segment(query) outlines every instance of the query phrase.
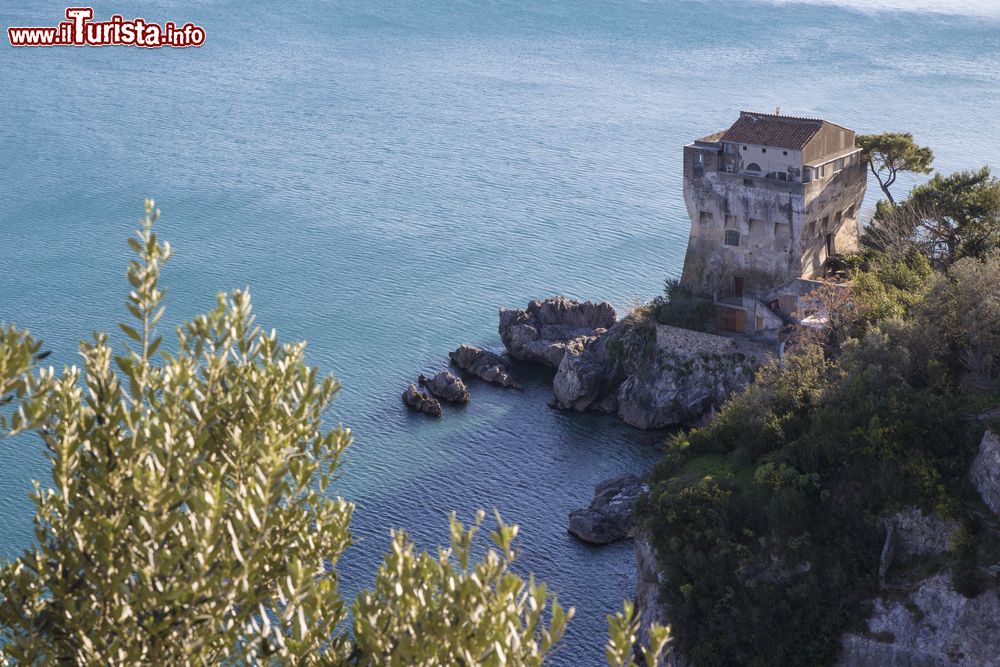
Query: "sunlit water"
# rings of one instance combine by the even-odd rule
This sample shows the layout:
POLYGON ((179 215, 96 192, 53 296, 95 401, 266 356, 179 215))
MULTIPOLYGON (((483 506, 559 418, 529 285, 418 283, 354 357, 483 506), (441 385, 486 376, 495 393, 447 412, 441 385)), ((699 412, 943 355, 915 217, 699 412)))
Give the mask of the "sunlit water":
MULTIPOLYGON (((744 2, 532 1, 282 3, 267 11, 236 2, 98 4, 96 12, 202 24, 209 34, 202 49, 75 48, 0 50, 0 320, 15 321, 45 339, 57 365, 75 362, 76 341, 94 329, 111 329, 124 312, 126 236, 137 223, 143 196, 154 195, 165 214, 159 229, 177 248, 167 274, 170 321, 178 322, 212 306, 216 290, 251 285, 261 322, 290 339, 308 339, 310 362, 336 375, 345 385, 332 412, 357 433, 338 491, 359 504, 353 528, 359 541, 343 563, 348 594, 367 584, 392 527, 407 527, 425 548, 446 539, 446 511, 496 507, 523 528, 521 568, 547 580, 577 612, 556 664, 599 665, 607 615, 632 593, 635 573, 629 545, 593 550, 565 535, 566 512, 588 502, 593 485, 606 477, 649 467, 662 434, 641 434, 609 418, 553 412, 546 374, 530 374, 523 394, 472 384, 473 401, 437 421, 405 412, 398 395, 419 371, 443 367, 447 352, 463 342, 498 345, 496 308, 555 293, 627 304, 657 292, 664 277, 679 273, 688 227, 680 192, 681 146, 692 138, 724 127, 744 108, 825 117, 863 131, 906 129, 934 148, 942 171, 990 163, 1000 148, 995 119, 1000 108, 1000 26, 993 3, 924 3, 936 13, 885 11, 859 2, 744 2)), ((38 443, 22 440, 0 446, 0 553, 10 558, 31 541, 30 480, 48 478, 38 443)), ((5 26, 56 23, 60 6, 32 1, 2 8, 5 26)))

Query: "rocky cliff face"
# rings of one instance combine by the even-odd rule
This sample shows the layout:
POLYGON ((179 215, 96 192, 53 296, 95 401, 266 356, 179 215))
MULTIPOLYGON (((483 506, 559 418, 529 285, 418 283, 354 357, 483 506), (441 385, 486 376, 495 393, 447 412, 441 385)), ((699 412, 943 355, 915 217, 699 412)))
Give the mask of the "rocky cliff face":
MULTIPOLYGON (((912 584, 890 580, 889 587, 893 592, 874 600, 874 610, 867 622, 867 632, 845 635, 839 665, 855 667, 875 667, 960 665, 967 666, 1000 667, 1000 590, 995 586, 970 599, 956 591, 949 572, 941 571, 912 584)), ((947 553, 951 547, 951 538, 958 529, 957 522, 908 508, 887 519, 886 525, 895 528, 895 556, 904 560, 932 558, 947 553)), ((994 433, 986 431, 981 442, 979 452, 970 469, 970 478, 985 502, 995 513, 1000 514, 1000 442, 994 433)), ((985 573, 996 578, 1000 571, 1000 565, 993 565, 985 573)))
POLYGON ((1000 600, 995 589, 991 589, 974 598, 968 598, 955 591, 948 574, 940 573, 927 578, 909 593, 875 600, 873 614, 868 620, 868 633, 846 635, 843 641, 843 651, 838 664, 847 667, 911 667, 955 665, 983 667, 1000 666, 1000 600))
MULTIPOLYGON (((715 410, 732 394, 749 384, 757 367, 765 357, 765 351, 749 343, 742 349, 733 344, 724 353, 711 353, 692 348, 663 346, 656 342, 655 326, 624 320, 614 325, 606 334, 586 343, 582 349, 567 349, 552 384, 559 408, 582 411, 589 410, 616 414, 627 423, 642 429, 651 429, 690 423, 715 410)), ((712 335, 688 332, 693 337, 712 335)))
POLYGON ((981 442, 979 452, 973 463, 971 470, 971 478, 986 505, 996 514, 1000 516, 1000 440, 992 431, 986 431, 981 442))
POLYGON ((614 308, 608 303, 579 302, 561 297, 551 297, 542 301, 532 301, 525 310, 500 309, 499 333, 512 358, 558 368, 553 384, 557 407, 577 411, 588 410, 617 415, 627 423, 642 429, 652 429, 695 422, 718 408, 727 397, 750 383, 755 369, 767 354, 765 348, 744 340, 739 346, 731 339, 704 333, 667 327, 633 316, 617 322, 614 308), (661 329, 670 330, 671 335, 661 336, 661 329))
MULTIPOLYGON (((939 565, 952 548, 951 539, 959 527, 957 522, 909 506, 881 521, 888 534, 881 569, 889 573, 886 593, 872 601, 873 609, 864 632, 846 634, 842 639, 841 653, 836 664, 840 667, 941 667, 945 666, 1000 667, 1000 587, 994 586, 971 599, 956 591, 949 571, 939 565), (906 581, 892 575, 893 560, 907 564, 924 563, 939 571, 915 581, 906 581)), ((669 618, 658 597, 661 580, 652 550, 641 536, 635 542, 637 569, 636 608, 644 628, 653 621, 668 624, 669 618)), ((995 434, 987 431, 969 475, 985 500, 1000 490, 992 480, 1000 480, 1000 444, 995 434)), ((986 569, 985 575, 1000 577, 1000 563, 986 569)), ((683 664, 683 658, 675 650, 672 655, 675 667, 683 664)))
MULTIPOLYGON (((638 535, 634 541, 634 548, 637 571, 637 580, 634 598, 635 611, 640 623, 637 645, 648 646, 648 628, 654 623, 669 625, 665 608, 659 602, 659 594, 661 579, 653 550, 643 535, 638 535)), ((667 656, 664 667, 688 667, 688 663, 675 647, 667 656)))

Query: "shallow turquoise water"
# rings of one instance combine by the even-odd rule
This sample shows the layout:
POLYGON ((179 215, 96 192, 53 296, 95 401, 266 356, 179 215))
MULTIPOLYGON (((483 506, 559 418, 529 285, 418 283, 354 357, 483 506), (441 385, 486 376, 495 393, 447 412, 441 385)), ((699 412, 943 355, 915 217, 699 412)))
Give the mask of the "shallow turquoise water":
MULTIPOLYGON (((995 120, 1000 107, 1000 12, 971 0, 954 13, 860 12, 833 3, 516 0, 405 3, 282 3, 280 13, 231 2, 98 4, 98 18, 117 12, 159 20, 195 21, 207 28, 208 42, 199 50, 0 49, 0 320, 14 321, 46 339, 56 364, 73 363, 77 340, 95 329, 110 329, 124 311, 126 238, 141 213, 142 196, 155 196, 165 215, 159 228, 178 251, 166 274, 173 323, 211 307, 217 289, 251 285, 261 321, 289 339, 308 338, 311 362, 334 373, 345 385, 330 418, 343 420, 357 433, 338 492, 359 503, 354 528, 360 541, 344 562, 348 592, 366 584, 392 527, 405 526, 428 548, 446 537, 446 511, 493 507, 523 526, 523 568, 546 580, 578 611, 556 664, 601 664, 605 620, 634 586, 630 546, 588 549, 564 535, 566 513, 588 501, 592 486, 605 477, 649 466, 661 435, 635 432, 610 419, 552 412, 544 374, 531 375, 524 394, 473 385, 473 403, 437 422, 405 413, 398 395, 418 371, 442 367, 448 351, 463 342, 497 345, 496 308, 555 293, 627 304, 657 292, 665 276, 679 273, 688 226, 680 194, 680 147, 692 138, 724 127, 744 108, 826 117, 863 131, 907 129, 935 148, 942 171, 994 162, 1000 146, 995 120)), ((0 445, 0 554, 9 557, 32 540, 28 490, 48 473, 35 441, 0 445)), ((31 0, 0 12, 7 25, 54 25, 62 8, 31 0)))

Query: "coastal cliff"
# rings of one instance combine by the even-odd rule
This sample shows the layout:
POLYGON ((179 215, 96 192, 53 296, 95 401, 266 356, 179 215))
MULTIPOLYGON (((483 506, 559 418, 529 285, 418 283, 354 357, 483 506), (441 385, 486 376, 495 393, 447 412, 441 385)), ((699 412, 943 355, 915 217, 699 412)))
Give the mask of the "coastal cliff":
MULTIPOLYGON (((871 611, 862 630, 843 634, 837 665, 841 667, 1000 667, 1000 563, 981 568, 978 575, 993 583, 971 595, 958 591, 952 570, 960 525, 955 521, 909 506, 879 521, 887 538, 879 568, 883 591, 870 601, 871 611)), ((651 623, 670 624, 669 612, 659 599, 664 582, 646 534, 638 534, 634 544, 637 573, 635 608, 640 621, 639 642, 646 640, 646 630, 651 623)), ((993 432, 986 431, 968 476, 985 505, 990 505, 1000 491, 1000 459, 997 454, 999 440, 993 432)), ((671 654, 670 667, 685 667, 689 664, 676 647, 671 654)), ((790 578, 796 576, 795 571, 784 575, 790 578)), ((1000 512, 990 522, 1000 520, 1000 512)))
POLYGON ((769 348, 746 339, 731 338, 659 324, 647 315, 633 313, 619 321, 611 304, 573 301, 562 297, 551 297, 543 301, 532 301, 525 310, 501 308, 499 333, 512 358, 557 368, 552 384, 557 408, 619 415, 624 422, 643 430, 695 423, 718 408, 732 394, 751 382, 754 371, 770 353, 769 348))

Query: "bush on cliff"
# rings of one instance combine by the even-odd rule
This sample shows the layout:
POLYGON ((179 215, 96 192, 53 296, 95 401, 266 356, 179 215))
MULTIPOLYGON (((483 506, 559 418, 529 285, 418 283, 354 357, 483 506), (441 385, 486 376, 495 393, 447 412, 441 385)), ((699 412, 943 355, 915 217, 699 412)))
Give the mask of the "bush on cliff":
MULTIPOLYGON (((43 356, 39 343, 13 327, 0 330, 0 436, 36 430, 52 464, 52 482, 34 488, 36 543, 0 570, 0 664, 160 665, 540 665, 560 638, 571 615, 545 586, 511 572, 517 527, 497 521, 489 549, 472 548, 483 514, 468 529, 452 517, 450 546, 431 554, 417 552, 404 533, 397 531, 371 590, 358 595, 348 629, 347 606, 339 595, 337 561, 351 541, 349 523, 354 505, 331 494, 339 459, 352 438, 345 427, 323 428, 322 415, 339 386, 304 363, 304 344, 280 344, 275 334, 256 327, 247 292, 219 296, 217 308, 178 329, 176 345, 167 353, 155 331, 163 310, 159 274, 171 251, 152 232, 153 206, 149 200, 143 228, 130 243, 136 255, 127 272, 133 290, 126 305, 133 318, 119 326, 130 343, 116 355, 104 333, 80 345, 83 369, 33 370, 43 356)), ((606 657, 610 665, 632 665, 636 625, 629 605, 611 618, 606 657)), ((645 662, 652 667, 665 649, 667 630, 655 627, 645 662)))
POLYGON ((877 573, 883 534, 876 518, 910 503, 960 519, 970 537, 956 555, 957 581, 974 593, 976 518, 966 507, 975 500, 966 475, 981 427, 974 427, 965 411, 972 388, 991 405, 1000 401, 995 380, 1000 348, 1000 309, 991 286, 1000 280, 1000 259, 994 254, 985 260, 961 259, 946 274, 924 275, 923 262, 876 267, 871 278, 901 291, 890 298, 908 317, 870 323, 860 337, 848 340, 833 358, 809 344, 762 368, 754 384, 727 403, 710 426, 671 438, 664 458, 651 475, 651 495, 636 508, 665 575, 662 592, 680 649, 699 667, 715 665, 816 665, 833 661, 843 632, 858 627, 866 612, 864 601, 877 593, 877 573), (714 462, 706 474, 705 459, 714 462))
POLYGON ((714 321, 714 311, 712 303, 694 295, 675 278, 669 278, 664 281, 663 294, 654 298, 649 305, 652 315, 658 323, 702 331, 712 328, 714 321))

